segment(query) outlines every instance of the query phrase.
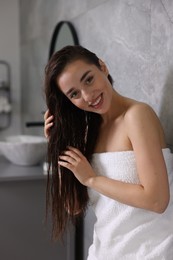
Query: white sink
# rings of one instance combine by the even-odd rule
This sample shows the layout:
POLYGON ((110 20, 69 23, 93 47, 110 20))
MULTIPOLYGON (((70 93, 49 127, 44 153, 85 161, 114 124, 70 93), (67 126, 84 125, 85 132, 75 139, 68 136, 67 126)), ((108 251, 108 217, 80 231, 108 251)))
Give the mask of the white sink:
POLYGON ((18 165, 28 166, 35 165, 45 160, 45 158, 47 147, 47 142, 46 138, 40 136, 24 135, 14 135, 16 136, 11 136, 5 137, 3 141, 0 141, 0 151, 3 156, 4 156, 11 162, 18 165))

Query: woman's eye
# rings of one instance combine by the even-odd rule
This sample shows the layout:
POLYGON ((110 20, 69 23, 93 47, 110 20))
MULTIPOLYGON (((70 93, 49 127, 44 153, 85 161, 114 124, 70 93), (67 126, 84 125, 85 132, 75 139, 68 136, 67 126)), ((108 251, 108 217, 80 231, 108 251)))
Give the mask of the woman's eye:
POLYGON ((89 84, 93 81, 93 76, 89 76, 86 80, 86 84, 90 85, 89 84))
POLYGON ((76 91, 75 91, 71 93, 70 98, 73 99, 71 98, 76 98, 78 96, 78 92, 76 91))

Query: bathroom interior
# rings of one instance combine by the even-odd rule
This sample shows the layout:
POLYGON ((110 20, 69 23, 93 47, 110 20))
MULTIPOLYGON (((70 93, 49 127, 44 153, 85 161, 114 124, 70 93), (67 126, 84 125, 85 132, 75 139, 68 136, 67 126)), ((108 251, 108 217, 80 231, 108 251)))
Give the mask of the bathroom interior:
POLYGON ((50 223, 45 224, 45 192, 46 186, 45 163, 47 142, 43 133, 43 114, 46 109, 44 91, 44 68, 55 46, 52 46, 53 36, 60 32, 60 27, 57 32, 57 25, 72 25, 73 31, 70 26, 66 28, 72 39, 72 43, 67 41, 63 42, 57 37, 57 44, 61 45, 74 44, 79 44, 94 52, 105 61, 114 80, 114 86, 121 94, 147 103, 152 106, 161 120, 165 133, 168 146, 173 149, 173 35, 173 2, 169 0, 120 0, 53 0, 49 1, 43 0, 28 1, 24 0, 0 0, 0 206, 1 210, 0 217, 0 245, 1 259, 6 260, 14 259, 19 260, 53 259, 66 260, 86 260, 88 248, 92 241, 93 224, 95 220, 92 211, 88 208, 86 215, 77 228, 70 227, 64 238, 64 244, 60 241, 52 242, 50 233, 51 227, 50 223))

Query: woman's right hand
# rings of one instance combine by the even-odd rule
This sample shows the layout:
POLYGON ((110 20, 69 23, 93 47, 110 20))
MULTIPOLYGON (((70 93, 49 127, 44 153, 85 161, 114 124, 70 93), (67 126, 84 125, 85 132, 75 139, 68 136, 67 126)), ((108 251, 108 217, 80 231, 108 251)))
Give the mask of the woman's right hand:
POLYGON ((51 127, 53 126, 53 115, 50 115, 49 110, 47 110, 44 115, 44 134, 46 138, 49 138, 50 131, 49 133, 51 127))

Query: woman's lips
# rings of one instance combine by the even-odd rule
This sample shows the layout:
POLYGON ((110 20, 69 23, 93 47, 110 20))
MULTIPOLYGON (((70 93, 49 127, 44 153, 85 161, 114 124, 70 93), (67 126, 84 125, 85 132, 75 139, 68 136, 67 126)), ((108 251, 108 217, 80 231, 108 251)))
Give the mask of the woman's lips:
POLYGON ((98 96, 95 101, 90 104, 90 107, 92 107, 96 109, 100 108, 103 102, 103 94, 101 94, 100 96, 99 94, 99 98, 98 96))

